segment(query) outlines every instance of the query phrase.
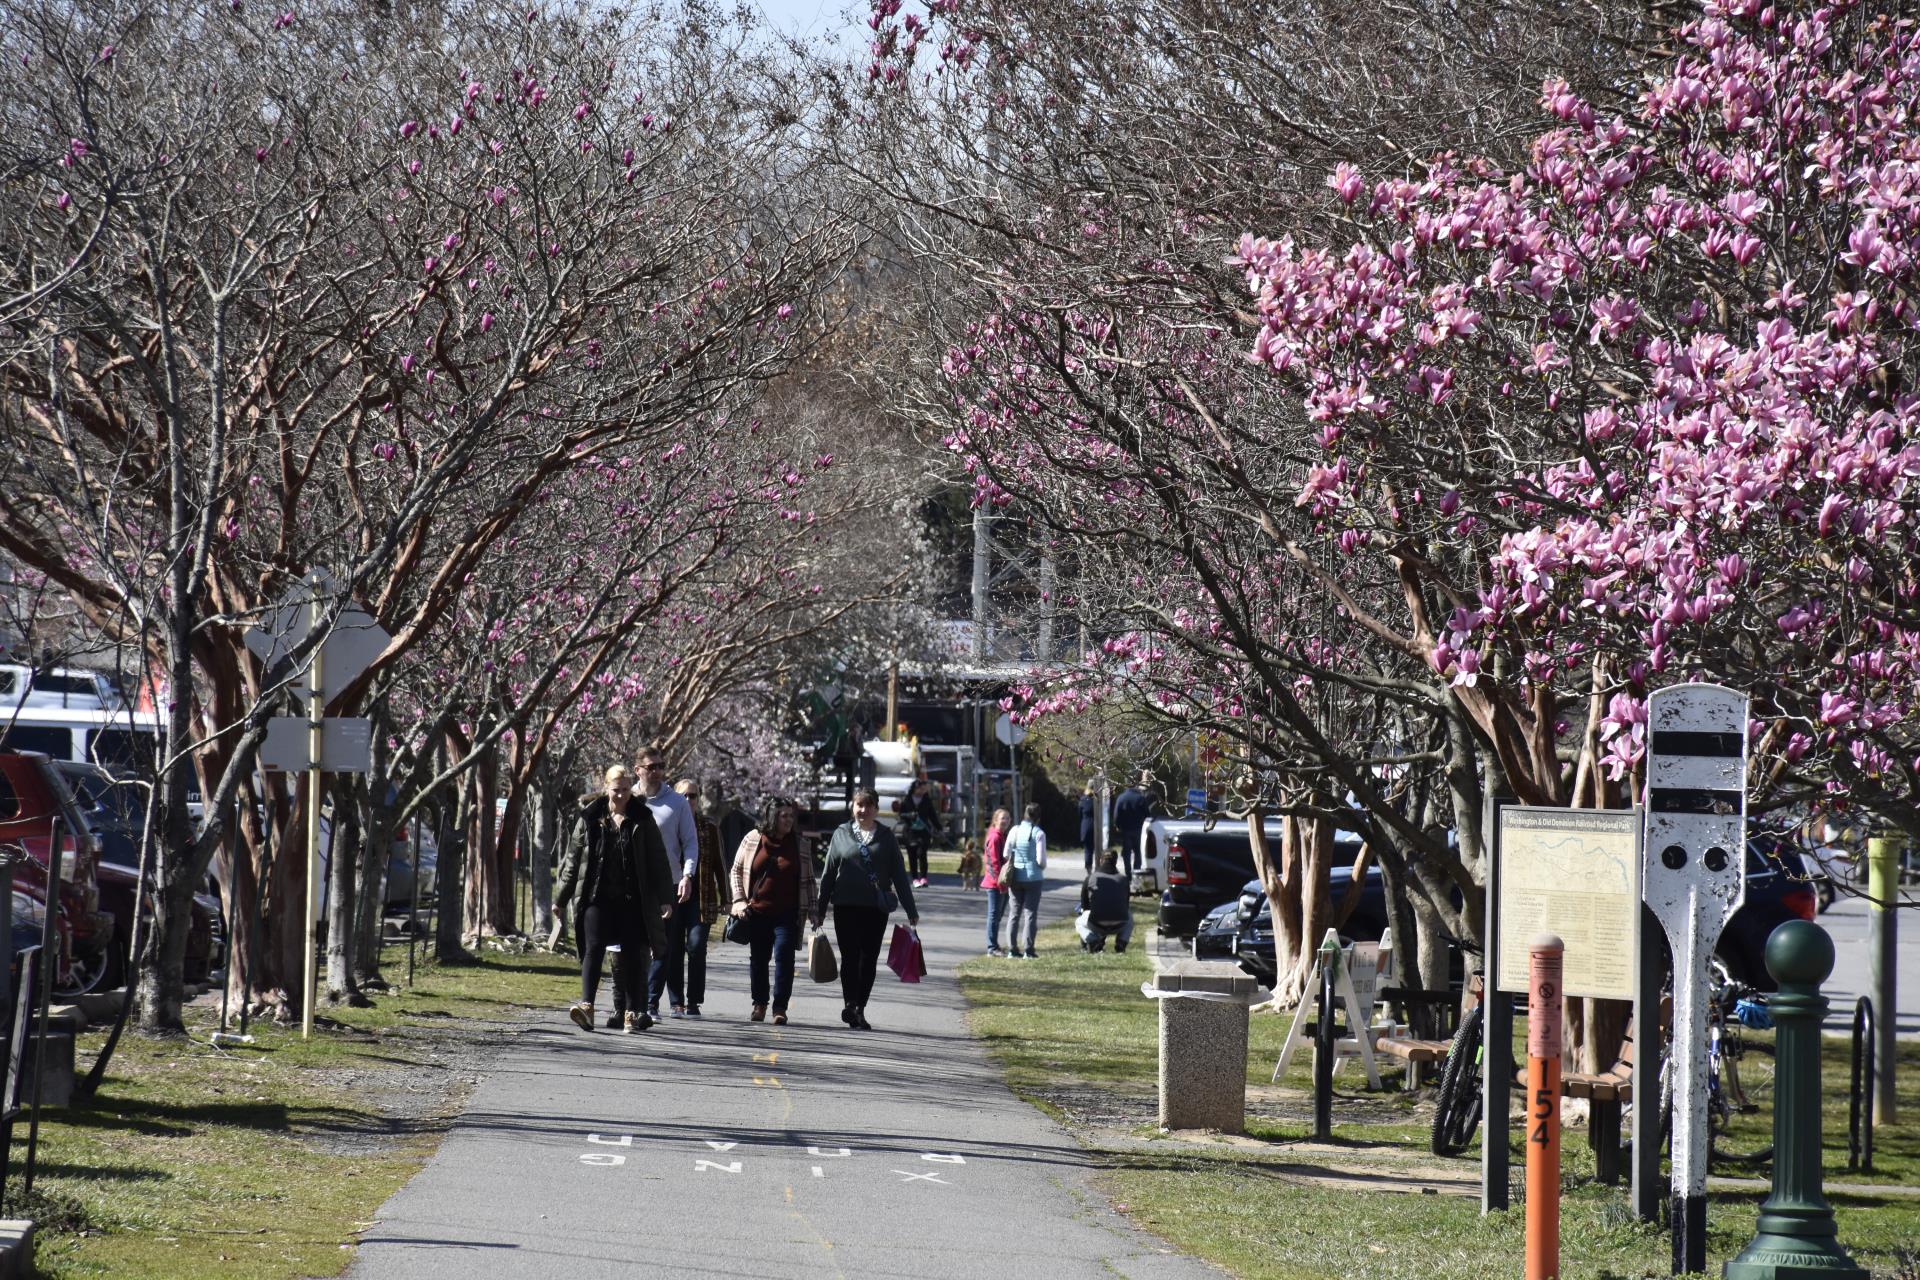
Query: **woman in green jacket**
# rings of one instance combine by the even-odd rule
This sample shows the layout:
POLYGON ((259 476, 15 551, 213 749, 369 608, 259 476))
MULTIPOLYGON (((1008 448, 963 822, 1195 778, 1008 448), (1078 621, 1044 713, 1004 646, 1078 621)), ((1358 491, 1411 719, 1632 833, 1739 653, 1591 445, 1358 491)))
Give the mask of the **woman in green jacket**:
POLYGON ((873 985, 889 915, 897 901, 905 910, 909 926, 917 926, 917 912, 912 895, 912 885, 893 831, 878 822, 879 798, 873 790, 861 789, 853 795, 853 820, 833 831, 820 881, 813 924, 819 928, 828 905, 832 908, 836 939, 839 945, 844 1006, 841 1018, 852 1028, 871 1030, 864 1011, 873 985))

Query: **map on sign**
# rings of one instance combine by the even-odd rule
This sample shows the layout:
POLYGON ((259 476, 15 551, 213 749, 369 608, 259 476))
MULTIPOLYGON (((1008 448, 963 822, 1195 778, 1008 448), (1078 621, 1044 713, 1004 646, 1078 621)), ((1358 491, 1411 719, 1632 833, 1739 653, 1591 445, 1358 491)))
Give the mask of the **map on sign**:
POLYGON ((1581 810, 1507 805, 1499 810, 1499 856, 1495 884, 1498 931, 1498 990, 1524 994, 1528 988, 1528 940, 1543 931, 1558 934, 1565 944, 1563 986, 1566 995, 1631 1000, 1634 996, 1634 970, 1640 902, 1638 879, 1640 814, 1637 810, 1581 810))

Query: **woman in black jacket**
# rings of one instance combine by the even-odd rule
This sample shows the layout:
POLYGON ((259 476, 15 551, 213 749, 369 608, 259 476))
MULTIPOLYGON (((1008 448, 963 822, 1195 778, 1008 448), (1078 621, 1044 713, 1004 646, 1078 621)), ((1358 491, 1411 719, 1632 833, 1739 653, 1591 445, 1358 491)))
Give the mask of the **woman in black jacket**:
POLYGON ((819 886, 818 902, 813 921, 816 928, 821 925, 826 907, 831 905, 839 950, 844 1002, 842 1018, 851 1028, 871 1030, 864 1011, 873 985, 887 922, 896 898, 905 911, 910 928, 918 924, 911 883, 894 833, 878 821, 878 795, 864 788, 853 795, 853 820, 833 832, 819 886))
POLYGON ((573 852, 555 897, 572 903, 582 966, 582 999, 568 1008, 570 1018, 584 1030, 593 1030, 593 1005, 608 944, 619 944, 623 959, 615 978, 625 983, 625 1033, 646 1030, 653 1022, 646 1012, 644 983, 650 950, 665 944, 665 921, 674 909, 674 886, 659 829, 645 801, 632 795, 633 775, 624 765, 614 765, 605 772, 606 792, 584 804, 572 848, 573 852))

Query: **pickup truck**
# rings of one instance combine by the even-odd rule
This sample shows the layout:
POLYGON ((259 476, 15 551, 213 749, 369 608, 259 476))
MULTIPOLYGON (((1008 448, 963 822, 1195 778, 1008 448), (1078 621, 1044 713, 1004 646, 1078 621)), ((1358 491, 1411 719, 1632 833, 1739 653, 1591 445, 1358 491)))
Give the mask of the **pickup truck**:
MULTIPOLYGON (((1165 843, 1160 852, 1163 886, 1157 923, 1160 934, 1191 940, 1203 919, 1216 907, 1239 899, 1248 881, 1257 879, 1247 822, 1221 819, 1209 826, 1201 820, 1159 822, 1165 843)), ((1343 890, 1361 845, 1349 832, 1336 835, 1333 870, 1336 891, 1343 890)), ((1269 847, 1279 847, 1283 822, 1275 817, 1264 824, 1269 847)), ((1380 895, 1378 868, 1369 868, 1368 889, 1377 899, 1380 895)))

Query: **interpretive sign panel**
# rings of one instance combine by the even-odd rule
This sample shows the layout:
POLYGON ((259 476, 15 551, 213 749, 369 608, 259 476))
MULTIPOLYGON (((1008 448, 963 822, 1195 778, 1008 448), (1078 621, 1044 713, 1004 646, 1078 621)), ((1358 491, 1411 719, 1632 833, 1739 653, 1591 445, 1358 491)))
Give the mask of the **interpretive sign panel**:
POLYGON ((1498 990, 1518 994, 1528 992, 1528 939, 1539 933, 1557 933, 1565 943, 1563 986, 1566 995, 1632 1000, 1639 914, 1639 839, 1641 818, 1638 810, 1591 810, 1505 805, 1499 809, 1499 863, 1496 875, 1498 990))

